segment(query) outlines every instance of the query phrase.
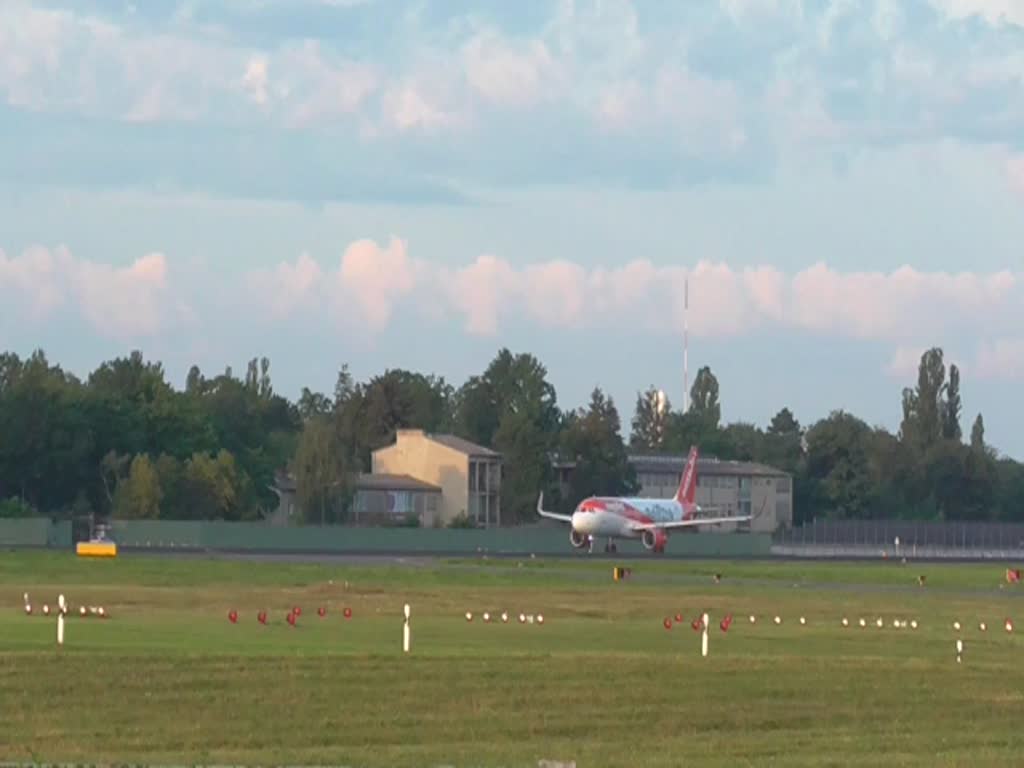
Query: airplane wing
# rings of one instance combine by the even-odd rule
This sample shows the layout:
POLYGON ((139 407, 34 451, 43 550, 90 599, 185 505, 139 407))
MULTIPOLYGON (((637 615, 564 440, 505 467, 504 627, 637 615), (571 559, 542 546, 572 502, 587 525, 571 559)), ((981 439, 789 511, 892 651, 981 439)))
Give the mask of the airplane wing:
POLYGON ((737 517, 730 517, 690 519, 678 521, 647 523, 632 523, 630 527, 636 531, 690 527, 702 525, 710 525, 729 522, 743 522, 752 520, 754 516, 739 516, 737 517))
POLYGON ((543 492, 541 492, 538 499, 537 508, 538 514, 543 517, 556 520, 563 522, 572 522, 572 516, 547 511, 543 509, 543 492))

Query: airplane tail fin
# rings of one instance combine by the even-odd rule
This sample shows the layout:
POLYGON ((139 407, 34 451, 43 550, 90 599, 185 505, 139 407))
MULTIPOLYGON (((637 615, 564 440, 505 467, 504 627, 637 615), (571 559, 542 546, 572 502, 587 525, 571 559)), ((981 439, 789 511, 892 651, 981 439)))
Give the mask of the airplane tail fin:
POLYGON ((689 453, 687 462, 683 470, 681 481, 675 497, 676 500, 685 507, 691 507, 695 506, 697 478, 697 462, 699 453, 697 446, 692 446, 689 453))

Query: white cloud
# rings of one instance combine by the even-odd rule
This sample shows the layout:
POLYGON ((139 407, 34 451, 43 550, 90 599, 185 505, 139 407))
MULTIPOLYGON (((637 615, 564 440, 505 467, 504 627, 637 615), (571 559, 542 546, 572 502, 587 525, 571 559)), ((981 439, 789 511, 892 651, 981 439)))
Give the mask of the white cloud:
POLYGON ((247 91, 254 102, 261 105, 266 104, 268 100, 268 65, 266 56, 256 55, 249 59, 242 81, 243 88, 247 91))
POLYGON ((1024 195, 1024 154, 1020 154, 1009 157, 1007 161, 1007 173, 1011 187, 1022 195, 1024 195))
POLYGON ((910 379, 916 379, 922 355, 929 348, 923 345, 917 346, 900 346, 895 349, 885 369, 886 373, 894 378, 903 380, 910 379))
POLYGON ((342 256, 336 279, 338 289, 336 310, 349 317, 348 309, 353 306, 360 311, 361 319, 371 333, 382 330, 389 324, 396 305, 408 297, 423 277, 424 265, 413 260, 408 256, 405 241, 393 236, 386 247, 381 247, 371 240, 365 239, 357 241, 348 246, 342 256))
POLYGON ((771 18, 781 16, 803 17, 803 6, 801 0, 719 0, 720 7, 736 22, 762 21, 766 18, 771 18))
POLYGON ((0 93, 13 106, 55 111, 68 110, 135 121, 214 119, 232 114, 236 105, 249 102, 262 107, 275 104, 277 117, 296 126, 316 120, 335 120, 358 111, 379 83, 372 68, 323 50, 317 42, 285 43, 273 50, 259 51, 234 43, 223 35, 196 26, 156 32, 136 30, 100 18, 68 11, 46 10, 15 0, 0 5, 0 93))
MULTIPOLYGON (((735 268, 723 262, 700 261, 692 266, 660 266, 639 258, 616 267, 590 267, 565 259, 519 266, 489 253, 462 267, 441 266, 409 255, 405 242, 394 237, 386 247, 364 239, 346 248, 339 271, 327 279, 340 289, 333 296, 321 295, 313 300, 334 302, 351 310, 344 317, 375 333, 388 326, 398 307, 430 308, 461 319, 467 334, 495 336, 509 323, 527 322, 550 330, 631 328, 644 333, 680 333, 685 321, 696 336, 730 338, 762 329, 795 330, 829 337, 892 342, 900 347, 890 369, 902 372, 923 346, 948 333, 994 333, 1024 321, 1024 273, 996 272, 991 274, 926 272, 905 266, 890 272, 842 272, 820 262, 791 275, 771 266, 735 268), (684 319, 684 284, 689 281, 689 317, 684 319)), ((324 280, 305 255, 295 267, 282 265, 272 274, 284 297, 277 300, 290 309, 310 300, 324 280)))
POLYGON ((17 320, 21 306, 26 304, 31 321, 44 321, 60 309, 75 308, 101 335, 113 338, 151 336, 192 319, 192 311, 187 301, 176 297, 169 282, 166 256, 160 253, 150 253, 123 267, 76 258, 66 246, 52 249, 34 246, 18 256, 8 257, 0 250, 0 296, 5 304, 15 310, 8 322, 17 320))
POLYGON ((1024 2, 1020 0, 931 0, 932 5, 947 15, 951 19, 960 20, 978 17, 993 25, 1008 24, 1024 26, 1024 2))
POLYGON ((1005 339, 985 340, 980 343, 974 371, 979 378, 1013 380, 1024 381, 1024 339, 1005 339))
POLYGON ((283 261, 270 270, 255 270, 246 277, 246 289, 257 299, 260 306, 268 310, 271 318, 275 320, 285 319, 314 299, 323 284, 324 274, 320 267, 308 253, 303 253, 294 264, 283 261))
POLYGON ((489 103, 499 106, 522 107, 531 106, 554 95, 556 88, 564 85, 563 74, 545 43, 540 40, 511 41, 491 29, 477 34, 464 45, 461 53, 467 80, 476 93, 489 103))

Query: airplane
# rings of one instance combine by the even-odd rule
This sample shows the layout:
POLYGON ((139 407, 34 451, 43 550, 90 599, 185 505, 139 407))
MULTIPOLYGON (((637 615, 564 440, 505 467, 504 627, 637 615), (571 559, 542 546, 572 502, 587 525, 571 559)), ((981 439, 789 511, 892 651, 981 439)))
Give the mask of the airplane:
POLYGON ((594 537, 607 537, 606 552, 616 552, 615 539, 640 539, 645 549, 659 554, 664 552, 669 531, 678 529, 729 522, 742 522, 751 520, 754 515, 713 518, 696 518, 696 512, 708 511, 696 503, 698 448, 693 446, 690 451, 678 490, 672 499, 612 497, 589 497, 580 502, 573 514, 567 515, 543 510, 543 491, 538 498, 537 511, 541 517, 570 523, 570 543, 578 549, 591 545, 594 537))

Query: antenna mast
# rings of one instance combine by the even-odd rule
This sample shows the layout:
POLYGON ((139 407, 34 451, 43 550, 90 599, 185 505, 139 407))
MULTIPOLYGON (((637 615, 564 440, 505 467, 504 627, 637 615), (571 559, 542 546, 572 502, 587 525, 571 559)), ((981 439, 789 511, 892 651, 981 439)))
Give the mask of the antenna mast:
POLYGON ((688 412, 689 400, 690 395, 688 381, 688 276, 684 283, 684 388, 683 411, 684 414, 688 412))

